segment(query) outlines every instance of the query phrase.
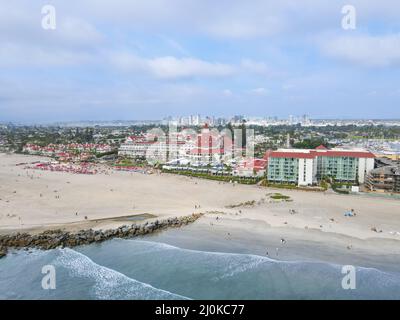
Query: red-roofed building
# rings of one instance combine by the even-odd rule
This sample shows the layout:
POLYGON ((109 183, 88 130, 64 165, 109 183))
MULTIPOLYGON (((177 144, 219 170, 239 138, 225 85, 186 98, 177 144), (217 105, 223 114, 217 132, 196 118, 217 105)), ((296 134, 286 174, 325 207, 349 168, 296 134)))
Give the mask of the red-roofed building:
POLYGON ((53 157, 60 158, 61 161, 76 161, 86 160, 92 156, 96 153, 102 153, 112 151, 112 146, 107 144, 88 144, 71 143, 69 144, 50 144, 46 146, 41 146, 33 144, 26 144, 23 148, 23 152, 31 154, 53 157))
POLYGON ((368 151, 362 150, 328 149, 322 145, 314 149, 282 149, 275 151, 268 151, 264 156, 268 161, 268 181, 278 183, 291 183, 299 185, 311 185, 315 184, 323 178, 327 176, 331 177, 338 181, 358 183, 364 183, 366 175, 374 168, 374 161, 375 155, 368 151))
POLYGON ((238 164, 233 172, 234 175, 244 177, 261 177, 265 175, 267 167, 268 161, 265 159, 260 159, 254 158, 256 159, 247 159, 238 164))
POLYGON ((164 163, 181 159, 184 159, 192 164, 211 164, 220 163, 224 158, 228 156, 232 157, 233 151, 233 144, 231 138, 216 131, 211 130, 206 126, 198 135, 195 131, 191 134, 184 131, 180 133, 174 133, 170 136, 162 135, 159 138, 154 135, 138 136, 132 136, 127 138, 124 144, 119 147, 119 155, 134 158, 145 158, 148 160, 156 160, 159 162, 164 163))
POLYGON ((233 143, 231 138, 216 131, 210 131, 207 125, 197 136, 195 143, 191 147, 189 154, 189 159, 191 163, 208 163, 206 164, 215 163, 219 163, 227 157, 232 158, 233 154, 233 143))

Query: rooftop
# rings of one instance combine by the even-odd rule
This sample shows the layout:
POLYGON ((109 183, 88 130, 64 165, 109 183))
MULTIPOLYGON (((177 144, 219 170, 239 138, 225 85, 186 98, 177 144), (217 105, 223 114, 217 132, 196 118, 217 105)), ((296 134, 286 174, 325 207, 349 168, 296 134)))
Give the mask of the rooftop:
POLYGON ((267 151, 264 158, 290 158, 309 159, 313 159, 317 157, 341 157, 364 158, 375 158, 374 154, 366 150, 360 149, 328 149, 324 146, 320 146, 315 149, 279 149, 276 151, 267 151))
POLYGON ((385 166, 378 168, 374 169, 370 172, 371 174, 382 175, 400 175, 400 166, 385 166))

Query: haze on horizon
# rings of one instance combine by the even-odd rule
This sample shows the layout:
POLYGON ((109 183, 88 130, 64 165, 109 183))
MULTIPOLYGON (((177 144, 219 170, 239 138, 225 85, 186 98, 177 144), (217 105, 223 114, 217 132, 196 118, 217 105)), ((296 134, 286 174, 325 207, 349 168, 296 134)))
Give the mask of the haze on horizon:
POLYGON ((400 70, 400 1, 386 0, 371 2, 356 0, 350 1, 356 10, 356 29, 346 30, 342 28, 342 8, 346 3, 336 0, 263 1, 159 0, 136 1, 120 0, 108 1, 82 0, 78 2, 25 0, 6 1, 0 0, 0 121, 38 122, 119 119, 126 120, 162 119, 167 116, 195 114, 225 116, 237 114, 286 117, 290 114, 296 115, 307 114, 314 118, 400 118, 400 70), (56 10, 56 30, 42 29, 42 6, 50 3, 56 10))

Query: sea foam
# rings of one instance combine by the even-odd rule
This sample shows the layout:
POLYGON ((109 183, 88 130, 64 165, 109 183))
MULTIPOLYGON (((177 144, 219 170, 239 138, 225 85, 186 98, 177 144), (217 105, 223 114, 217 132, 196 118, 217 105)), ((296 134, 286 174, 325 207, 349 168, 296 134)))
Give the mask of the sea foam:
POLYGON ((189 298, 163 290, 155 288, 148 284, 140 282, 128 277, 121 273, 95 263, 88 257, 74 250, 68 249, 59 249, 60 253, 55 260, 55 264, 68 269, 72 277, 77 277, 88 278, 94 281, 93 291, 96 299, 132 299, 151 300, 162 299, 173 300, 178 299, 180 300, 189 298))

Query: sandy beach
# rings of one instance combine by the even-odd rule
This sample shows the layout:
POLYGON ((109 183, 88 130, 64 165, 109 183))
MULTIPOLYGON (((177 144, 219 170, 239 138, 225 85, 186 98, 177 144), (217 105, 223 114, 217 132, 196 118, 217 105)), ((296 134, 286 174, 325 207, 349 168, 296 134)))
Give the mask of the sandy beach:
POLYGON ((400 255, 400 200, 354 195, 340 195, 329 193, 288 190, 277 190, 256 186, 239 185, 166 174, 147 174, 109 171, 109 174, 85 175, 33 170, 27 170, 20 164, 46 160, 40 157, 0 154, 0 233, 8 233, 19 231, 27 231, 34 232, 61 227, 67 229, 96 228, 100 229, 115 227, 132 221, 123 217, 144 214, 148 214, 161 218, 189 215, 195 212, 206 213, 205 217, 195 223, 196 227, 207 231, 210 235, 218 233, 228 238, 241 233, 242 242, 268 237, 283 238, 289 246, 291 240, 330 244, 346 251, 367 251, 371 253, 400 255), (291 202, 272 200, 271 195, 277 192, 290 196, 291 202), (344 213, 353 208, 356 213, 356 217, 345 217, 344 213))

